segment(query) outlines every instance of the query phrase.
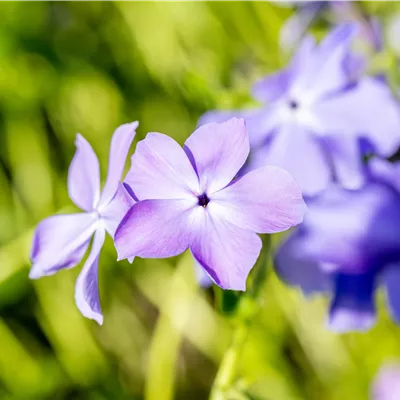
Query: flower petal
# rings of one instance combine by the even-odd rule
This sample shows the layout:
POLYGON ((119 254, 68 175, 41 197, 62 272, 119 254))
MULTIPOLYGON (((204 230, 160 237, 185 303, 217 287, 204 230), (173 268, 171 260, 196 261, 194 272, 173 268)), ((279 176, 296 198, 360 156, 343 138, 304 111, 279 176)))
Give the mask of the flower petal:
POLYGON ((303 92, 307 91, 307 96, 315 100, 341 88, 347 84, 349 80, 348 74, 344 66, 349 50, 351 40, 356 32, 356 26, 352 24, 341 24, 326 36, 309 58, 302 66, 302 71, 296 76, 298 76, 291 89, 292 96, 301 98, 303 92))
POLYGON ((285 124, 276 132, 268 145, 255 152, 250 162, 250 167, 255 168, 267 165, 272 165, 280 167, 288 171, 295 179, 305 194, 311 196, 321 191, 327 187, 332 178, 329 162, 325 153, 323 145, 317 137, 307 131, 301 126, 297 124, 285 124))
POLYGON ((281 168, 268 166, 251 171, 224 189, 216 193, 210 198, 213 203, 215 201, 227 220, 239 227, 260 233, 271 233, 280 232, 298 224, 302 222, 304 214, 306 210, 306 206, 303 200, 300 188, 290 174, 281 168))
POLYGON ((369 270, 372 266, 393 261, 400 255, 400 212, 399 205, 400 199, 397 193, 386 186, 371 183, 356 191, 345 190, 338 187, 330 188, 315 199, 308 201, 308 211, 305 218, 304 225, 307 230, 307 238, 304 252, 313 259, 339 266, 341 271, 346 271, 350 273, 361 273, 369 270))
POLYGON ((131 188, 135 195, 140 200, 153 199, 173 199, 184 198, 199 190, 199 184, 198 179, 191 163, 184 151, 174 140, 166 135, 158 133, 149 133, 144 140, 140 141, 137 145, 136 150, 132 157, 132 162, 131 167, 125 179, 125 181, 131 188))
POLYGON ((365 167, 362 160, 361 148, 358 138, 340 134, 338 134, 324 139, 326 147, 330 151, 330 155, 333 166, 336 179, 340 184, 343 187, 347 189, 358 189, 365 183, 366 177, 365 167))
POLYGON ((101 211, 101 217, 105 224, 105 228, 112 238, 113 237, 118 226, 124 217, 131 207, 135 204, 135 200, 130 196, 128 192, 125 188, 123 184, 119 183, 117 191, 112 199, 101 211))
POLYGON ((194 265, 196 281, 198 282, 199 286, 203 288, 207 288, 211 286, 213 284, 213 280, 212 279, 204 268, 195 259, 194 261, 194 265))
POLYGON ((71 199, 78 207, 88 212, 92 211, 96 206, 98 202, 100 194, 100 172, 98 159, 91 146, 84 137, 77 133, 76 141, 75 142, 77 149, 69 168, 68 177, 68 192, 71 199))
POLYGON ((239 228, 227 221, 213 208, 213 204, 209 203, 206 211, 196 220, 196 230, 193 234, 190 248, 194 257, 205 269, 217 285, 225 289, 240 290, 244 291, 246 288, 246 280, 249 273, 258 258, 262 245, 261 239, 255 233, 239 228))
POLYGON ((263 107, 246 118, 246 128, 248 132, 249 138, 250 146, 253 151, 257 150, 260 146, 267 145, 267 141, 271 139, 274 131, 281 125, 283 121, 282 114, 279 110, 280 106, 273 104, 269 106, 263 107))
POLYGON ((364 273, 366 274, 352 275, 339 274, 336 278, 336 287, 335 296, 331 307, 329 319, 329 325, 330 329, 336 332, 365 331, 371 328, 375 322, 375 307, 374 302, 375 278, 375 273, 364 273))
POLYGON ((292 74, 290 69, 286 69, 272 74, 267 76, 260 79, 253 85, 252 90, 252 94, 254 98, 261 102, 271 102, 279 100, 283 95, 285 95, 291 83, 292 79, 292 74))
POLYGON ((400 162, 392 163, 386 160, 375 157, 368 162, 368 169, 373 179, 383 182, 388 184, 400 192, 400 162))
POLYGON ((291 51, 299 44, 300 40, 305 33, 308 29, 313 19, 315 19, 317 15, 321 8, 325 6, 324 2, 308 2, 310 3, 305 3, 294 13, 284 23, 280 31, 279 40, 280 46, 283 50, 287 51, 291 51))
POLYGON ((72 268, 80 262, 87 249, 91 237, 96 227, 96 220, 94 216, 85 213, 80 214, 56 215, 48 218, 42 221, 38 226, 34 234, 31 258, 33 265, 30 272, 30 278, 36 279, 44 275, 51 275, 63 268, 72 268))
POLYGON ((383 272, 383 282, 386 287, 387 299, 389 307, 390 313, 395 321, 400 324, 400 293, 399 289, 400 281, 400 268, 399 264, 391 264, 393 265, 387 266, 383 272))
POLYGON ((131 208, 122 221, 115 234, 115 244, 118 254, 118 260, 134 256, 146 258, 161 258, 175 256, 186 250, 189 246, 190 220, 193 209, 197 204, 197 200, 170 200, 146 200, 138 202, 131 208))
POLYGON ((111 142, 109 160, 108 172, 106 182, 101 195, 99 205, 100 207, 109 203, 112 199, 117 191, 121 179, 125 164, 127 155, 129 151, 132 142, 135 136, 138 125, 137 120, 136 122, 125 124, 117 128, 113 135, 111 142))
POLYGON ((233 118, 246 118, 251 115, 256 110, 250 109, 252 110, 215 110, 209 111, 202 115, 199 119, 198 123, 198 127, 210 123, 222 123, 227 121, 233 118))
POLYGON ((275 256, 275 269, 280 278, 289 285, 300 287, 304 294, 308 296, 313 293, 324 292, 329 292, 332 287, 331 278, 320 266, 317 261, 307 259, 303 253, 304 243, 304 236, 301 229, 297 229, 286 238, 279 248, 275 256))
POLYGON ((290 69, 296 74, 301 73, 307 66, 310 61, 316 48, 316 43, 314 37, 311 35, 306 35, 301 41, 297 47, 290 62, 290 69))
POLYGON ((78 308, 83 316, 94 320, 101 326, 103 322, 103 317, 100 305, 98 283, 98 263, 100 251, 104 243, 105 237, 105 230, 101 228, 95 231, 95 233, 91 251, 89 256, 77 280, 75 290, 75 300, 78 308))
POLYGON ((385 156, 391 156, 397 149, 400 144, 400 109, 386 84, 376 79, 370 78, 364 78, 355 86, 343 92, 319 102, 314 107, 314 111, 324 132, 333 134, 340 133, 344 135, 350 135, 354 137, 364 137, 369 140, 379 155, 385 156), (376 118, 377 109, 379 112, 379 118, 376 118))
POLYGON ((230 120, 220 124, 213 123, 204 125, 197 129, 188 139, 185 143, 185 150, 191 160, 200 180, 200 189, 210 194, 226 186, 235 176, 246 160, 250 151, 249 144, 249 140, 243 119, 232 118, 230 120))

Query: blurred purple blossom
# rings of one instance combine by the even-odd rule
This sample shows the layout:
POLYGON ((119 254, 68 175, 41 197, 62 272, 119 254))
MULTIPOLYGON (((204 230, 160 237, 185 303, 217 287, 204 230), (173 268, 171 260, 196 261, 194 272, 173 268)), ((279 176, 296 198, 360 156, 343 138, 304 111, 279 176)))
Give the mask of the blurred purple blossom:
POLYGON ((395 321, 400 322, 400 297, 399 293, 400 277, 400 164, 393 165, 383 160, 375 159, 370 162, 370 181, 361 189, 352 191, 335 186, 328 189, 318 197, 308 202, 309 209, 303 224, 288 236, 278 250, 275 260, 277 273, 288 284, 300 287, 306 295, 318 292, 332 292, 332 301, 329 316, 329 327, 336 331, 367 330, 374 324, 375 318, 374 291, 380 283, 385 287, 390 311, 395 321))
POLYGON ((377 30, 378 27, 376 19, 367 17, 359 8, 355 2, 351 1, 296 1, 283 3, 291 3, 296 6, 296 10, 285 22, 280 32, 280 46, 282 50, 286 52, 291 51, 299 44, 313 24, 323 14, 329 11, 329 21, 338 24, 346 22, 358 24, 359 32, 359 37, 365 42, 369 43, 373 49, 379 52, 382 48, 381 36, 377 30))
POLYGON ((115 243, 120 259, 135 256, 150 258, 161 258, 175 256, 189 248, 197 261, 220 287, 227 289, 245 290, 247 276, 258 257, 262 244, 256 233, 270 233, 283 231, 301 222, 305 211, 300 189, 289 173, 277 167, 266 167, 255 170, 232 182, 249 155, 249 142, 243 119, 235 118, 221 124, 212 123, 199 128, 187 139, 183 150, 171 137, 158 133, 149 133, 144 140, 138 143, 126 181, 139 201, 129 211, 116 231, 115 243))
POLYGON ((323 9, 328 6, 330 2, 326 1, 299 1, 297 2, 285 2, 282 4, 293 3, 296 5, 296 10, 291 17, 286 20, 280 31, 280 35, 279 40, 281 49, 285 51, 292 51, 297 46, 308 30, 312 22, 323 9))
POLYGON ((396 400, 400 399, 400 364, 391 363, 383 366, 378 373, 373 384, 371 392, 371 400, 396 400))
POLYGON ((98 159, 91 146, 84 137, 78 134, 76 140, 77 150, 69 168, 68 181, 68 189, 71 200, 85 212, 76 214, 55 215, 44 220, 39 224, 34 234, 31 258, 33 264, 30 273, 30 278, 34 279, 53 274, 64 268, 72 268, 80 262, 88 249, 92 236, 94 236, 91 251, 77 280, 75 291, 75 297, 78 308, 85 317, 93 319, 102 325, 103 319, 99 300, 98 283, 98 262, 100 251, 104 243, 106 230, 112 238, 118 225, 134 202, 120 181, 123 171, 127 154, 134 137, 138 123, 134 122, 119 127, 113 135, 110 151, 108 175, 102 192, 100 192, 100 171, 98 159))
POLYGON ((364 182, 363 164, 360 149, 360 139, 366 140, 377 154, 386 157, 392 155, 397 149, 400 143, 400 113, 398 105, 385 83, 380 80, 369 77, 355 79, 359 74, 360 65, 350 52, 349 48, 356 29, 354 25, 344 24, 334 29, 318 46, 312 37, 306 37, 300 45, 287 68, 266 77, 255 83, 252 90, 253 97, 262 103, 261 108, 245 111, 212 111, 204 115, 200 120, 200 124, 212 121, 222 121, 235 115, 245 118, 249 133, 252 152, 248 169, 257 168, 264 165, 274 165, 284 168, 292 174, 303 189, 305 195, 315 195, 327 187, 331 181, 336 181, 345 188, 354 189, 361 187, 364 182))

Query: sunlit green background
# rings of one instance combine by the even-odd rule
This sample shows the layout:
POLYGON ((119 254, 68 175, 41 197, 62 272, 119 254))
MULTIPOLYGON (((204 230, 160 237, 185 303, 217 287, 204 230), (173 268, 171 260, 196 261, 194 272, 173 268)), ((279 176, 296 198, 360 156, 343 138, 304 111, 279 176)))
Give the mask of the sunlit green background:
MULTIPOLYGON (((74 303, 74 283, 80 267, 35 281, 28 280, 30 243, 35 225, 42 219, 56 212, 74 210, 66 189, 67 169, 74 153, 74 138, 78 131, 91 142, 101 161, 103 178, 106 172, 109 143, 113 130, 122 123, 139 119, 138 140, 150 130, 167 133, 182 143, 195 128, 198 117, 208 109, 245 106, 249 104, 249 83, 263 74, 281 67, 289 57, 279 49, 279 30, 293 9, 266 2, 193 2, 189 3, 65 2, 0 2, 0 399, 74 399, 97 400, 139 399, 154 400, 201 400, 207 397, 220 360, 229 343, 235 317, 222 312, 216 301, 216 292, 200 290, 194 281, 192 259, 188 256, 166 260, 136 260, 132 266, 126 262, 116 263, 116 253, 109 237, 100 259, 100 290, 105 319, 102 327, 80 316, 74 303)), ((400 357, 400 329, 391 322, 381 306, 377 326, 366 334, 337 335, 326 331, 325 324, 326 299, 305 300, 297 290, 285 287, 270 269, 263 293, 263 308, 254 323, 237 372, 242 378, 237 384, 250 394, 242 399, 277 400, 366 400, 371 382, 381 363, 400 357)), ((363 11, 372 11, 385 21, 400 7, 395 3, 359 4, 363 11)), ((332 19, 326 10, 312 28, 320 33, 326 32, 332 19)), ((396 77, 391 52, 376 62, 396 77)))

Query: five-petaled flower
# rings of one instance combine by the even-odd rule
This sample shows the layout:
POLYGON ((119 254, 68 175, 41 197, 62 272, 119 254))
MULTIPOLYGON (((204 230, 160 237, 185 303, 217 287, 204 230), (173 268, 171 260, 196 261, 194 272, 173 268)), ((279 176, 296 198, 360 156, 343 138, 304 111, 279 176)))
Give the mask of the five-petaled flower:
POLYGON ((31 256, 33 265, 30 272, 30 278, 38 278, 45 275, 51 275, 63 268, 70 268, 75 266, 80 262, 87 250, 93 235, 94 235, 91 251, 77 280, 75 291, 75 297, 78 308, 84 316, 93 319, 102 324, 103 318, 99 301, 98 284, 98 262, 100 251, 104 243, 106 230, 113 237, 119 223, 134 201, 120 182, 124 167, 127 154, 134 137, 138 123, 134 122, 119 127, 113 135, 110 150, 108 174, 104 188, 100 193, 100 172, 98 159, 91 146, 84 137, 78 134, 76 141, 77 150, 69 168, 68 181, 68 189, 70 198, 84 213, 57 215, 47 218, 40 223, 35 231, 31 256))
POLYGON ((257 233, 271 233, 283 231, 301 222, 306 208, 299 187, 289 173, 279 168, 269 166, 257 169, 232 182, 236 175, 247 159, 249 152, 249 142, 244 120, 234 118, 222 124, 213 123, 202 126, 189 137, 183 149, 171 138, 159 133, 150 133, 137 146, 132 158, 132 164, 125 180, 139 201, 129 211, 122 221, 115 234, 115 244, 120 259, 136 256, 151 258, 161 258, 175 256, 189 248, 195 258, 217 284, 226 289, 245 290, 247 275, 255 263, 262 245, 257 233))
POLYGON ((352 191, 337 187, 330 188, 317 198, 308 202, 309 209, 303 224, 290 234, 277 252, 275 266, 280 277, 289 284, 299 286, 305 294, 309 295, 316 292, 333 292, 333 297, 328 324, 334 331, 368 330, 375 322, 374 292, 380 283, 385 286, 390 310, 394 319, 400 323, 400 297, 399 293, 400 277, 400 164, 393 165, 383 160, 373 159, 369 164, 370 180, 362 189, 352 191))
POLYGON ((262 79, 253 86, 252 95, 263 104, 259 109, 242 112, 228 111, 223 112, 213 111, 206 114, 200 119, 200 124, 212 121, 220 122, 236 115, 243 116, 246 120, 252 148, 252 155, 247 169, 256 168, 263 165, 275 165, 285 169, 293 175, 303 190, 305 195, 312 196, 327 188, 331 181, 337 181, 343 188, 356 189, 362 186, 365 181, 360 143, 361 138, 377 154, 384 157, 391 156, 397 149, 400 143, 400 113, 398 105, 391 93, 389 87, 381 80, 370 77, 357 78, 354 54, 350 52, 350 44, 356 30, 354 25, 344 24, 336 27, 317 47, 312 37, 306 37, 300 45, 288 67, 283 70, 262 79))

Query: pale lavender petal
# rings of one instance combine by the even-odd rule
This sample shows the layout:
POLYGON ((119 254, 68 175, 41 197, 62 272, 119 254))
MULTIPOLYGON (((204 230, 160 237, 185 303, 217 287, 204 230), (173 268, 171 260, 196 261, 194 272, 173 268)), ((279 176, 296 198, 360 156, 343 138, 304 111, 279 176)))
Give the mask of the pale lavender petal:
POLYGON ((105 224, 105 228, 112 238, 113 237, 118 226, 126 214, 136 201, 129 195, 123 184, 119 183, 117 191, 111 201, 106 204, 103 208, 99 210, 101 217, 105 224))
POLYGON ((97 205, 100 194, 100 172, 98 159, 91 146, 84 137, 78 134, 75 142, 77 149, 69 168, 68 177, 68 192, 71 199, 77 206, 86 211, 91 212, 97 205))
POLYGON ((105 231, 103 228, 99 228, 95 233, 91 251, 77 280, 75 290, 75 300, 78 308, 83 316, 96 321, 101 326, 103 322, 103 317, 100 305, 98 282, 98 263, 100 251, 104 243, 105 237, 105 231))
POLYGON ((253 232, 239 228, 227 221, 213 208, 211 201, 199 219, 197 219, 196 230, 193 234, 192 242, 190 246, 192 253, 195 258, 206 270, 216 284, 225 289, 240 290, 244 291, 246 288, 246 280, 249 273, 258 258, 262 245, 261 239, 253 232))
POLYGON ((81 260, 87 249, 91 237, 95 229, 96 219, 92 214, 81 213, 81 214, 58 215, 50 217, 42 221, 38 226, 34 234, 32 249, 31 253, 32 267, 30 271, 30 278, 36 279, 44 275, 49 275, 54 273, 63 268, 71 268, 78 264, 81 260))
POLYGON ((351 24, 342 24, 328 34, 315 50, 310 58, 303 66, 302 72, 298 74, 298 76, 291 89, 292 96, 301 98, 303 92, 307 90, 307 96, 315 100, 345 86, 349 81, 348 76, 344 67, 344 63, 349 50, 350 43, 356 31, 356 26, 351 24))
POLYGON ((292 74, 291 70, 287 69, 272 74, 262 78, 256 82, 253 86, 252 90, 252 94, 254 98, 261 102, 271 102, 279 100, 283 95, 285 95, 291 83, 292 78, 292 74))
POLYGON ((387 299, 389 307, 390 313, 394 320, 398 323, 400 323, 400 264, 393 264, 386 267, 383 273, 383 283, 386 288, 387 299))
POLYGON ((272 165, 280 167, 288 171, 295 179, 303 191, 305 195, 313 195, 321 191, 327 187, 332 178, 330 167, 327 156, 319 139, 299 125, 291 124, 286 124, 277 130, 269 144, 260 149, 254 153, 250 161, 250 168, 254 168, 267 165, 272 165))
POLYGON ((280 278, 288 284, 294 286, 300 287, 303 293, 308 296, 314 293, 323 292, 329 292, 332 288, 332 278, 320 266, 318 262, 314 260, 308 259, 303 255, 304 240, 304 235, 302 235, 301 229, 297 229, 286 238, 279 248, 275 256, 275 269, 280 278))
POLYGON ((370 172, 371 176, 379 181, 385 182, 390 185, 394 188, 400 193, 400 162, 392 163, 386 160, 375 157, 368 162, 368 169, 370 172))
POLYGON ((194 259, 195 278, 199 285, 204 288, 210 287, 213 283, 213 281, 209 275, 203 267, 194 259))
POLYGON ((227 121, 233 118, 247 118, 253 114, 254 110, 213 110, 207 112, 200 117, 198 123, 198 127, 209 123, 222 123, 227 121))
POLYGON ((315 50, 316 46, 315 38, 311 35, 306 35, 302 40, 296 50, 294 54, 290 63, 290 69, 296 74, 302 72, 303 68, 307 68, 308 63, 312 60, 312 55, 315 50))
POLYGON ((375 278, 375 273, 365 273, 367 274, 351 275, 339 274, 336 279, 336 285, 335 296, 331 307, 329 319, 329 325, 330 329, 336 332, 365 331, 371 328, 375 322, 375 307, 374 302, 375 278))
POLYGON ((282 123, 281 113, 279 113, 279 107, 273 105, 272 105, 254 109, 231 111, 211 111, 206 113, 199 119, 198 126, 210 123, 222 123, 234 118, 244 118, 248 134, 251 148, 256 147, 265 142, 270 135, 274 128, 275 128, 282 123))
POLYGON ((139 200, 152 199, 169 199, 186 198, 192 194, 199 192, 199 181, 191 163, 184 151, 176 141, 166 135, 158 133, 149 133, 144 140, 140 141, 137 145, 136 150, 132 157, 131 167, 125 179, 125 181, 130 187, 135 195, 139 200))
POLYGON ((366 177, 365 167, 363 163, 359 139, 353 136, 344 135, 340 134, 336 134, 326 138, 325 139, 326 146, 329 152, 333 166, 336 179, 340 184, 343 187, 347 189, 358 189, 365 183, 366 177))
POLYGON ((164 258, 178 255, 184 251, 189 247, 190 237, 190 219, 194 208, 202 208, 197 206, 197 198, 186 200, 146 200, 138 202, 131 208, 122 221, 115 234, 115 244, 118 254, 118 260, 134 256, 146 258, 164 258))
POLYGON ((185 150, 191 160, 200 180, 200 191, 206 191, 210 194, 226 186, 235 176, 246 160, 250 151, 249 144, 249 140, 243 119, 234 118, 224 123, 219 124, 213 123, 204 125, 199 128, 189 137, 185 143, 185 150))
POLYGON ((303 36, 309 27, 312 21, 317 15, 317 14, 321 9, 324 3, 320 1, 313 1, 305 4, 296 12, 289 18, 285 22, 280 32, 279 39, 280 46, 284 51, 289 51, 296 47, 303 36))
POLYGON ((387 85, 375 79, 369 78, 364 78, 357 85, 352 88, 334 96, 319 102, 314 107, 314 111, 318 119, 323 132, 329 134, 340 134, 356 137, 364 137, 368 139, 374 147, 377 153, 383 156, 390 156, 395 152, 400 144, 400 110, 387 85), (379 110, 379 115, 377 118, 377 110, 379 110))
POLYGON ((251 171, 232 184, 211 196, 210 200, 230 222, 241 228, 261 233, 273 233, 283 231, 302 222, 306 208, 300 188, 288 172, 278 167, 267 166, 251 171))
POLYGON ((100 206, 108 204, 114 196, 117 191, 122 175, 129 150, 132 142, 135 136, 138 125, 137 121, 132 123, 124 124, 117 128, 113 135, 111 142, 109 160, 108 172, 106 182, 100 197, 99 207, 100 206))
POLYGON ((269 106, 263 107, 256 112, 246 118, 246 127, 249 137, 250 146, 253 151, 266 144, 266 143, 271 137, 275 130, 279 128, 284 122, 282 115, 279 109, 279 105, 273 104, 269 106))

